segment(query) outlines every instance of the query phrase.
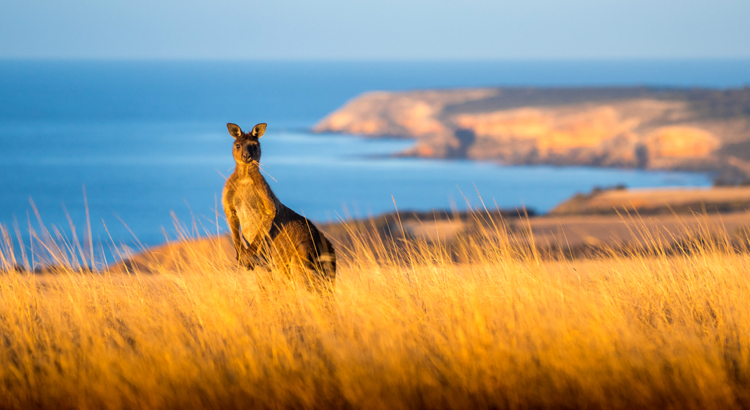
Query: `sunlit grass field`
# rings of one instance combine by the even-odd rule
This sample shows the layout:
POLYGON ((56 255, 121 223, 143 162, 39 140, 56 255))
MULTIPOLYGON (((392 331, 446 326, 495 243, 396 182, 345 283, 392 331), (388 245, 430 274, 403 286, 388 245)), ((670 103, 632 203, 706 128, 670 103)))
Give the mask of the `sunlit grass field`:
MULTIPOLYGON (((527 241, 512 241, 502 224, 464 240, 459 249, 417 242, 390 244, 352 232, 353 241, 337 248, 340 263, 334 292, 313 294, 296 281, 282 276, 242 270, 221 255, 218 239, 154 273, 82 272, 72 267, 45 276, 14 271, 12 240, 6 231, 1 262, 6 272, 0 276, 0 408, 481 408, 748 408, 750 399, 750 255, 723 238, 704 239, 697 233, 677 251, 666 252, 654 236, 649 250, 606 254, 588 259, 540 256, 527 241)), ((58 245, 61 252, 83 264, 89 252, 70 244, 58 245)))

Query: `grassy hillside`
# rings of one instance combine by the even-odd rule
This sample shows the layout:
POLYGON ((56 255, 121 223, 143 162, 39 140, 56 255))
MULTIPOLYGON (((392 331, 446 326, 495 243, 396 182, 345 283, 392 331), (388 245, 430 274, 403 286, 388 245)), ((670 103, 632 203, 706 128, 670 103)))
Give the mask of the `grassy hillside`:
MULTIPOLYGON (((464 238, 456 250, 416 240, 391 245, 376 237, 356 236, 336 249, 341 261, 335 292, 319 297, 288 278, 240 269, 222 252, 220 239, 182 247, 178 257, 166 248, 154 274, 143 274, 135 264, 130 274, 86 273, 66 268, 54 275, 31 275, 13 271, 12 239, 5 235, 0 291, 0 408, 519 408, 745 408, 750 406, 750 289, 746 268, 750 262, 746 248, 731 246, 729 236, 705 235, 697 228, 677 252, 665 252, 661 236, 650 236, 651 249, 578 260, 543 260, 530 244, 535 239, 522 229, 507 230, 501 223, 464 238), (451 252, 462 252, 462 262, 456 262, 451 252), (526 236, 526 241, 512 241, 514 235, 526 236)), ((63 244, 62 251, 84 263, 88 251, 63 244)))

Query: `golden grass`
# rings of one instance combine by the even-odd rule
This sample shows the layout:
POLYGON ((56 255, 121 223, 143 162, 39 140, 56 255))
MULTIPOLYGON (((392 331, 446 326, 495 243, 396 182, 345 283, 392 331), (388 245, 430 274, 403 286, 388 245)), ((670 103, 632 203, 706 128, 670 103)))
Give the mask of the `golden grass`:
POLYGON ((670 255, 658 252, 585 260, 543 261, 532 251, 510 244, 501 226, 494 234, 464 242, 465 263, 455 263, 445 248, 417 243, 403 245, 397 251, 383 244, 365 247, 366 237, 349 249, 337 249, 341 259, 335 293, 319 296, 283 279, 267 282, 260 292, 256 273, 238 269, 204 248, 155 275, 81 274, 69 269, 58 275, 35 275, 13 272, 0 276, 0 407, 5 408, 479 408, 748 408, 750 399, 750 256, 719 242, 696 241, 682 252, 670 255))

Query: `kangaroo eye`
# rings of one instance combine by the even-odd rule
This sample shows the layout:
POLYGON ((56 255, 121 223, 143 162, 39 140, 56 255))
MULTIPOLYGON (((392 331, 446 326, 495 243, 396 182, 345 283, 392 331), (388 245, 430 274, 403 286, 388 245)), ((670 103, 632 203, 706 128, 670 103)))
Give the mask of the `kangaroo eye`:
POLYGON ((238 150, 240 148, 240 144, 236 144, 235 146, 238 150))

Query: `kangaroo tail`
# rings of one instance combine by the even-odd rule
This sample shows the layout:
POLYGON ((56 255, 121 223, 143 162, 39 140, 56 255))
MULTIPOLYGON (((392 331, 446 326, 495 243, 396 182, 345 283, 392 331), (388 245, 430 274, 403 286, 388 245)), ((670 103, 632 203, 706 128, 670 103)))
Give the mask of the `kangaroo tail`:
POLYGON ((322 254, 318 256, 316 260, 317 264, 327 277, 331 278, 335 277, 336 265, 336 259, 335 254, 331 253, 325 253, 327 254, 322 254))
POLYGON ((315 262, 322 274, 327 278, 332 280, 335 279, 336 271, 336 258, 334 249, 331 243, 322 234, 321 236, 320 245, 318 249, 318 253, 315 262))

